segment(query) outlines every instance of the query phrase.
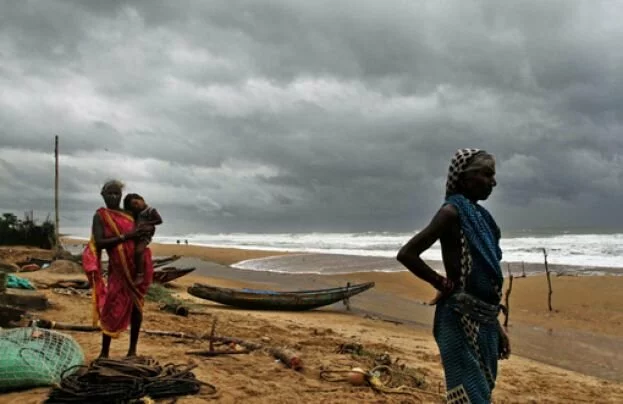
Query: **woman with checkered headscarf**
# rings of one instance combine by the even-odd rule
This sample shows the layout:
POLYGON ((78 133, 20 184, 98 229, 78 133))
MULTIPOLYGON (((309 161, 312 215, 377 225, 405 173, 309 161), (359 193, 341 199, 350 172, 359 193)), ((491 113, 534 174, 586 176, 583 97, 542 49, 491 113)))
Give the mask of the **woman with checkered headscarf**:
POLYGON ((478 201, 487 199, 496 185, 494 157, 485 151, 477 149, 458 149, 451 160, 446 183, 446 196, 444 204, 427 227, 416 235, 402 247, 398 254, 398 260, 415 275, 428 282, 438 290, 438 295, 433 302, 436 306, 434 326, 434 335, 440 350, 446 381, 448 403, 489 403, 497 375, 497 361, 510 355, 509 340, 496 318, 500 310, 501 291, 503 279, 500 264, 502 253, 499 246, 500 232, 492 216, 478 201), (441 276, 426 264, 419 256, 438 240, 441 244, 446 277, 441 276))

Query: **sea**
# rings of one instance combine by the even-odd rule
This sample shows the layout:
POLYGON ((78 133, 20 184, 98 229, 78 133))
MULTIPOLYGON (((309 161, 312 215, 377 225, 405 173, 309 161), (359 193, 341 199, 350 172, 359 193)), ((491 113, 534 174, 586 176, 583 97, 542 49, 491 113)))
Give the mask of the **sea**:
MULTIPOLYGON (((408 233, 404 232, 319 233, 289 233, 267 234, 244 233, 192 234, 169 236, 156 236, 155 241, 162 243, 184 243, 186 239, 189 244, 206 246, 289 252, 322 255, 349 256, 368 257, 367 261, 376 263, 384 273, 405 270, 399 265, 395 265, 395 257, 398 251, 417 231, 408 233), (388 260, 386 265, 381 265, 384 259, 388 260)), ((519 231, 509 234, 502 238, 503 262, 510 263, 543 264, 544 260, 543 248, 546 252, 548 263, 561 266, 573 266, 575 271, 581 272, 585 275, 598 275, 604 273, 623 274, 623 232, 572 232, 564 231, 519 231)), ((280 263, 292 265, 292 260, 278 259, 252 259, 233 266, 242 269, 282 272, 288 272, 280 263)), ((440 244, 436 243, 421 256, 428 260, 441 260, 440 244)), ((362 270, 368 270, 370 265, 362 265, 362 270)))
MULTIPOLYGON (((250 233, 233 233, 156 235, 153 241, 166 244, 187 243, 192 245, 301 253, 308 257, 312 254, 317 257, 315 266, 325 262, 325 268, 301 268, 303 260, 278 258, 258 259, 240 262, 232 266, 241 269, 280 272, 310 273, 353 272, 369 271, 371 267, 380 272, 392 272, 406 270, 396 262, 395 257, 398 251, 417 231, 409 232, 377 232, 372 231, 355 233, 280 233, 272 234, 250 233), (356 261, 355 256, 359 258, 360 265, 347 265, 356 261), (328 258, 317 258, 328 254, 328 258), (329 264, 332 256, 334 262, 329 264)), ((561 230, 522 230, 505 234, 501 241, 504 263, 544 264, 543 248, 547 252, 547 262, 555 266, 573 266, 573 270, 583 275, 600 275, 605 273, 623 275, 623 232, 583 230, 579 231, 561 230)), ((440 243, 436 243, 421 256, 427 260, 436 261, 441 260, 440 243)), ((82 230, 67 232, 78 238, 84 238, 86 233, 82 230)))

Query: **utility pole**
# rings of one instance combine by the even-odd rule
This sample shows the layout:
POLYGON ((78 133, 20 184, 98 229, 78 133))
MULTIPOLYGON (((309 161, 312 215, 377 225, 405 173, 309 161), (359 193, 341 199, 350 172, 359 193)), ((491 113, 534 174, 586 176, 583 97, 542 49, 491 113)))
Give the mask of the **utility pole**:
POLYGON ((54 182, 55 190, 55 247, 57 251, 60 249, 59 230, 59 194, 58 196, 59 187, 59 136, 55 134, 55 184, 54 182))

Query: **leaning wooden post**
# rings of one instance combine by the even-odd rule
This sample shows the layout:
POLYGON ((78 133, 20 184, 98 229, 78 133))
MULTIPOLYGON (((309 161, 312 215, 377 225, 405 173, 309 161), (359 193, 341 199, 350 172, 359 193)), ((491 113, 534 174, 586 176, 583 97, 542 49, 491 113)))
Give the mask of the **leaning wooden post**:
POLYGON ((506 291, 505 298, 506 314, 505 312, 504 328, 507 329, 508 327, 508 323, 510 312, 510 303, 509 298, 512 291, 513 280, 513 276, 510 269, 510 264, 511 263, 507 264, 508 276, 509 283, 506 291))
POLYGON ((551 300, 553 292, 552 290, 550 272, 548 267, 547 256, 547 252, 545 248, 542 248, 542 249, 544 256, 544 262, 549 291, 548 294, 548 307, 549 311, 553 311, 552 306, 551 300))
POLYGON ((525 268, 525 262, 522 261, 522 277, 524 278, 526 277, 525 268))
POLYGON ((59 136, 55 135, 55 189, 55 248, 58 253, 60 248, 59 231, 59 194, 58 196, 59 181, 59 136))
POLYGON ((218 318, 216 316, 213 320, 211 331, 210 335, 209 348, 210 351, 214 351, 214 346, 213 346, 215 335, 216 326, 218 318))

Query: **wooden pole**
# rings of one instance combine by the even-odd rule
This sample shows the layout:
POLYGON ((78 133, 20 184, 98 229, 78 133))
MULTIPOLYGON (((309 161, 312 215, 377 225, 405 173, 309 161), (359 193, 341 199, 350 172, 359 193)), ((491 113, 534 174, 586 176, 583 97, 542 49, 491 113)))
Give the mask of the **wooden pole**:
POLYGON ((526 277, 525 268, 525 262, 522 261, 522 277, 524 278, 526 277))
POLYGON ((513 276, 510 269, 510 264, 507 264, 508 276, 509 283, 506 292, 505 296, 506 314, 505 312, 504 328, 507 329, 510 312, 510 302, 509 298, 512 291, 513 280, 513 276))
POLYGON ((544 262, 546 274, 548 285, 548 307, 549 311, 553 311, 552 306, 551 300, 553 292, 552 289, 550 273, 548 266, 547 257, 547 252, 545 248, 542 248, 542 249, 544 256, 544 262))
POLYGON ((55 189, 55 247, 58 252, 60 247, 59 232, 59 190, 58 192, 59 184, 59 136, 55 134, 55 181, 54 185, 55 189))

